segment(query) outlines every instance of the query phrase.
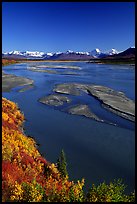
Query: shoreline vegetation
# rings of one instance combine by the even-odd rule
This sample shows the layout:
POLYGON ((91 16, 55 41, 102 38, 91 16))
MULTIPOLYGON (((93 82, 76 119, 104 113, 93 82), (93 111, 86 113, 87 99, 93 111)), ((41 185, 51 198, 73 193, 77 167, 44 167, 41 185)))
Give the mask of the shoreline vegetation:
POLYGON ((136 65, 135 64, 135 58, 128 58, 124 57, 126 58, 107 58, 93 59, 89 60, 89 63, 93 63, 104 64, 117 64, 115 65, 119 64, 117 65, 122 64, 136 65))
POLYGON ((52 63, 56 62, 54 63, 58 62, 61 63, 66 62, 64 63, 69 62, 67 63, 72 62, 85 62, 90 63, 105 64, 114 64, 119 65, 119 64, 123 65, 121 64, 135 65, 135 58, 131 59, 126 58, 110 59, 102 59, 104 58, 100 59, 82 60, 46 60, 34 59, 36 60, 30 59, 9 59, 3 58, 2 61, 2 66, 8 65, 16 63, 20 63, 35 62, 54 62, 52 63))
POLYGON ((2 201, 5 202, 135 202, 135 192, 130 193, 130 195, 125 195, 125 185, 123 184, 121 179, 115 180, 107 184, 104 182, 97 186, 91 183, 91 188, 86 192, 83 191, 84 183, 84 178, 80 181, 75 182, 70 180, 66 168, 66 161, 65 156, 63 151, 56 163, 51 163, 44 158, 40 153, 37 148, 36 142, 30 137, 26 136, 22 128, 23 122, 25 118, 23 114, 19 109, 18 105, 13 102, 6 99, 7 98, 2 98, 2 201))
POLYGON ((89 62, 89 60, 49 60, 35 59, 9 59, 3 58, 2 61, 2 65, 5 66, 6 65, 13 64, 12 61, 15 63, 19 63, 32 62, 89 62), (7 61, 7 64, 6 63, 7 61))
POLYGON ((2 59, 2 66, 4 66, 17 63, 19 61, 14 60, 4 59, 2 59))

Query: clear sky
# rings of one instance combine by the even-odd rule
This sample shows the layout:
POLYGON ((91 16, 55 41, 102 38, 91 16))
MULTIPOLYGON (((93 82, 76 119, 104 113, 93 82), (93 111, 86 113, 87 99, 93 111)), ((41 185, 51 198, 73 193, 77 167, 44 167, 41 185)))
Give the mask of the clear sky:
POLYGON ((122 51, 132 46, 135 46, 135 2, 38 2, 2 2, 2 50, 3 52, 15 50, 24 51, 28 50, 33 51, 54 52, 61 51, 63 52, 68 50, 79 51, 90 51, 95 48, 99 48, 103 51, 107 51, 113 48, 117 49, 118 51, 122 51))

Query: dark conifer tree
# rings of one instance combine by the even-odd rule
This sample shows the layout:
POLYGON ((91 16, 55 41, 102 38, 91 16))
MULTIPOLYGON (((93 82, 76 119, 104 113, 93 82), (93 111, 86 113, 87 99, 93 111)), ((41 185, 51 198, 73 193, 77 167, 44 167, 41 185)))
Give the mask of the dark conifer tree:
POLYGON ((64 151, 65 150, 62 150, 60 155, 57 161, 57 167, 63 178, 67 176, 68 176, 67 167, 66 157, 64 151))

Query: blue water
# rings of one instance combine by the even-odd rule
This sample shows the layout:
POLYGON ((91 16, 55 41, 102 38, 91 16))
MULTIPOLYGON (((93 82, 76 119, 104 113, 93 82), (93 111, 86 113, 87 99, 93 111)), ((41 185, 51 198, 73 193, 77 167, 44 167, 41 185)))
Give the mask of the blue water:
POLYGON ((37 65, 34 63, 27 63, 6 66, 2 68, 7 73, 26 77, 34 80, 34 88, 24 92, 18 92, 19 87, 15 88, 9 93, 3 93, 3 96, 18 103, 21 110, 24 112, 26 120, 24 124, 26 134, 34 137, 36 141, 40 144, 39 149, 42 154, 51 162, 56 162, 57 159, 61 150, 64 149, 67 158, 69 175, 71 179, 80 179, 84 177, 86 182, 86 188, 92 185, 92 183, 98 184, 104 181, 108 182, 121 177, 126 185, 128 185, 127 192, 134 190, 135 170, 135 124, 112 113, 104 109, 96 99, 86 94, 82 94, 82 96, 70 96, 74 104, 80 103, 84 104, 88 104, 92 111, 99 117, 108 122, 115 123, 116 126, 105 123, 97 122, 91 119, 81 116, 67 114, 65 111, 66 105, 63 109, 47 106, 38 102, 38 99, 46 95, 53 93, 53 89, 56 84, 71 82, 75 82, 102 85, 107 86, 115 90, 124 92, 126 96, 135 101, 135 70, 133 66, 127 65, 114 65, 92 64, 84 62, 54 63, 43 62, 38 64, 54 65, 77 66, 81 67, 81 70, 68 70, 78 75, 69 75, 65 74, 67 70, 57 69, 58 74, 51 74, 27 70, 28 67, 37 65))

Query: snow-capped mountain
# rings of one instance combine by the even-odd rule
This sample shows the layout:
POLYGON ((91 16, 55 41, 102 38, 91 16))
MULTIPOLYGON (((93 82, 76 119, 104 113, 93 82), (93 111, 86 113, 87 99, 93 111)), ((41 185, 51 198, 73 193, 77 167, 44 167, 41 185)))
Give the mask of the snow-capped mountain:
POLYGON ((43 57, 44 53, 45 52, 40 52, 36 51, 32 52, 33 51, 27 51, 23 54, 27 56, 38 57, 43 57))
MULTIPOLYGON (((115 61, 119 62, 117 61, 123 62, 121 61, 125 62, 127 59, 128 63, 130 61, 132 63, 136 62, 135 61, 135 46, 134 48, 132 47, 129 48, 121 52, 116 52, 116 54, 114 54, 115 52, 115 50, 112 50, 112 53, 108 52, 108 54, 103 56, 99 58, 101 63, 102 59, 104 63, 105 62, 104 60, 110 61, 109 60, 112 62, 113 60, 113 62, 115 61)), ((96 60, 94 57, 93 61, 96 60)))
POLYGON ((6 54, 12 55, 10 54, 19 55, 23 55, 23 53, 19 51, 12 51, 6 54))
POLYGON ((3 53, 6 57, 7 56, 11 57, 10 56, 12 57, 17 57, 15 56, 21 57, 32 58, 30 57, 35 58, 36 57, 37 58, 41 58, 46 54, 44 52, 32 51, 13 51, 9 52, 3 53))
MULTIPOLYGON (((49 58, 51 60, 89 60, 89 59, 94 57, 90 56, 88 52, 77 52, 70 50, 65 51, 67 52, 59 52, 52 54, 54 55, 49 58)), ((44 60, 48 59, 47 58, 46 55, 45 54, 44 60)))
POLYGON ((47 56, 53 56, 53 53, 46 53, 47 56))
POLYGON ((54 55, 59 55, 63 53, 64 52, 55 52, 54 55))
POLYGON ((75 52, 71 50, 67 50, 66 53, 67 54, 73 53, 75 52))
POLYGON ((114 48, 112 49, 107 53, 110 55, 118 54, 119 52, 115 49, 114 48))
POLYGON ((90 55, 90 53, 88 52, 76 52, 76 54, 81 54, 86 55, 90 55))
POLYGON ((103 52, 99 49, 97 48, 95 49, 90 52, 90 55, 94 57, 95 58, 101 58, 105 56, 109 56, 112 55, 120 53, 115 49, 114 48, 106 52, 103 52))
POLYGON ((51 60, 58 59, 74 59, 78 60, 78 59, 82 60, 83 59, 96 58, 100 58, 108 56, 111 56, 115 54, 116 54, 120 53, 115 49, 114 48, 106 52, 102 52, 98 47, 90 52, 86 52, 76 51, 68 50, 65 52, 54 52, 56 53, 48 52, 47 53, 36 51, 14 51, 2 53, 2 57, 6 57, 18 59, 44 59, 42 60, 51 59, 51 60))
POLYGON ((113 55, 110 55, 109 57, 110 59, 115 58, 135 58, 135 47, 132 47, 128 48, 128 49, 113 55))
POLYGON ((76 52, 71 50, 69 50, 65 52, 67 53, 65 54, 73 54, 71 53, 76 54, 90 55, 89 54, 89 52, 85 52, 77 51, 76 52))
POLYGON ((93 50, 90 52, 90 55, 96 58, 99 57, 99 56, 101 53, 100 49, 97 48, 93 50))

